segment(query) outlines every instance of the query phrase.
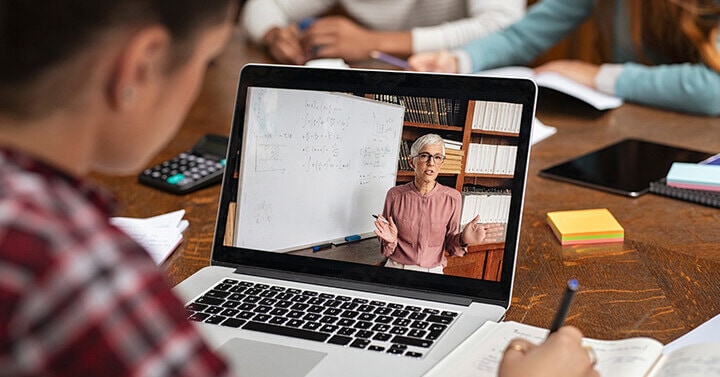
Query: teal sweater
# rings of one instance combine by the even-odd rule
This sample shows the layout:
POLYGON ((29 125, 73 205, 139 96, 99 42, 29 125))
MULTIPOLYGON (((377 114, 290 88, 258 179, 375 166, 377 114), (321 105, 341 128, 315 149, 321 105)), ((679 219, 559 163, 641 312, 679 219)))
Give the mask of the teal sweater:
MULTIPOLYGON (((720 73, 701 63, 669 64, 650 51, 646 53, 655 65, 649 66, 637 63, 640 59, 630 48, 629 29, 628 21, 625 13, 617 11, 615 23, 616 27, 612 38, 614 47, 612 63, 621 64, 621 69, 613 87, 615 95, 630 101, 652 106, 693 113, 716 116, 720 115, 720 73)), ((462 48, 469 56, 473 72, 497 67, 529 63, 541 53, 550 48, 591 16, 594 10, 595 0, 544 0, 529 9, 525 17, 504 30, 469 43, 462 48)), ((717 44, 720 50, 720 39, 717 44)))

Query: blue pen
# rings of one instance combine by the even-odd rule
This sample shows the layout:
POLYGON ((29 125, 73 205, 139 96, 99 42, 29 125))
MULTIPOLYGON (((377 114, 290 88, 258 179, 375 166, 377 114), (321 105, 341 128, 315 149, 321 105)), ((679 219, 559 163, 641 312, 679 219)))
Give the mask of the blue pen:
POLYGON ((316 21, 316 17, 308 17, 301 19, 298 23, 298 27, 301 31, 305 31, 316 21))
POLYGON ((314 252, 318 252, 318 251, 326 249, 331 247, 334 245, 331 243, 327 243, 318 245, 312 247, 313 251, 314 252))
POLYGON ((570 306, 576 292, 579 286, 578 280, 574 278, 568 281, 566 289, 562 300, 555 317, 550 327, 550 334, 556 331, 563 325, 569 311, 570 306))

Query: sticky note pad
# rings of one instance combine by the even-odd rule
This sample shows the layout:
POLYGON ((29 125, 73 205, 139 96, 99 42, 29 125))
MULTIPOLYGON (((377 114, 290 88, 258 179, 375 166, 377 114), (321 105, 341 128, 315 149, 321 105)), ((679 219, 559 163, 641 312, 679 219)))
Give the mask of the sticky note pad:
POLYGON ((671 167, 666 178, 668 186, 699 190, 720 191, 720 165, 701 164, 685 163, 674 162, 671 167))
POLYGON ((547 212, 547 221, 556 237, 564 245, 585 244, 615 242, 622 242, 624 239, 624 229, 615 218, 609 210, 604 208, 600 209, 575 210, 547 212))

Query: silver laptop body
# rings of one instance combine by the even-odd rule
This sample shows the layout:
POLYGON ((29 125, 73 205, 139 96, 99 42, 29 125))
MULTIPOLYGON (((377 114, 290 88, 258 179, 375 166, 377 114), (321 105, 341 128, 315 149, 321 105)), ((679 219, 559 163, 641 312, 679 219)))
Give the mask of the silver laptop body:
MULTIPOLYGON (((537 89, 531 80, 391 71, 317 68, 271 65, 247 65, 241 70, 210 264, 173 288, 186 303, 195 324, 208 342, 222 353, 239 376, 420 376, 487 320, 500 321, 510 304, 537 89), (446 267, 445 275, 385 268, 371 215, 381 213, 386 190, 412 176, 398 171, 403 141, 430 132, 464 143, 511 145, 511 156, 505 156, 505 173, 464 173, 463 191, 467 207, 471 196, 504 196, 504 204, 485 217, 506 222, 504 248, 492 264, 488 258, 468 269, 446 267), (315 310, 298 318, 297 307, 315 310), (389 330, 391 335, 378 335, 379 330, 389 330), (248 300, 245 291, 259 296, 248 300), (293 311, 295 317, 281 318, 293 311), (325 314, 339 315, 337 321, 325 314)), ((455 187, 461 174, 440 174, 439 183, 455 187)), ((478 157, 464 149, 467 164, 478 157)))

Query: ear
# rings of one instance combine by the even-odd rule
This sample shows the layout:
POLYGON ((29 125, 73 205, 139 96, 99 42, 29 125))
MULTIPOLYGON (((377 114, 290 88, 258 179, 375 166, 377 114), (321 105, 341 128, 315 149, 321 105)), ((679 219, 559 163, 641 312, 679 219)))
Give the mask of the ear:
POLYGON ((414 162, 414 158, 410 156, 407 157, 408 161, 408 162, 410 166, 413 170, 415 169, 414 162))
POLYGON ((108 86, 108 99, 111 106, 119 111, 132 107, 161 76, 169 58, 171 38, 167 30, 159 26, 152 26, 143 28, 131 35, 122 47, 117 56, 112 77, 108 86))

